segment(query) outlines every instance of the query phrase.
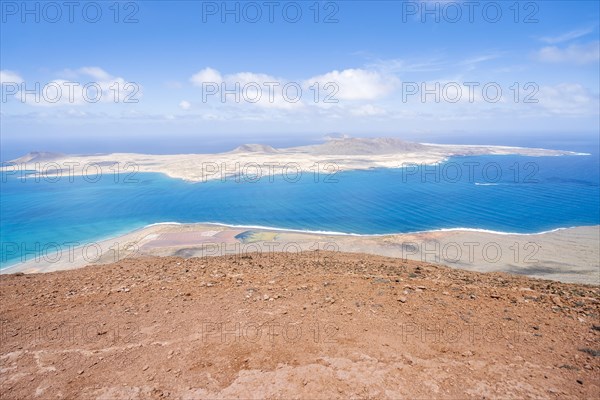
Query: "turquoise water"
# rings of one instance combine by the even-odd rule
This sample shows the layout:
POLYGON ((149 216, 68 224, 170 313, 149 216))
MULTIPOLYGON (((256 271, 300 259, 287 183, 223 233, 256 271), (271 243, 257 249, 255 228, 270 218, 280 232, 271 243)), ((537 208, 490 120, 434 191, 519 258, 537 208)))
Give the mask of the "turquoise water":
POLYGON ((76 242, 80 244, 121 234, 149 224, 163 222, 216 222, 225 224, 262 226, 317 231, 327 231, 362 234, 381 234, 455 228, 469 228, 521 233, 533 233, 565 227, 600 224, 599 162, 597 156, 531 157, 509 156, 480 156, 476 157, 456 157, 437 167, 412 166, 402 169, 380 169, 364 171, 351 171, 315 177, 314 173, 305 173, 296 181, 292 175, 288 180, 276 175, 272 182, 264 176, 255 183, 250 175, 237 182, 231 177, 224 182, 189 183, 159 174, 139 173, 132 178, 138 182, 123 183, 125 176, 106 174, 97 182, 89 182, 78 176, 71 183, 66 176, 54 182, 29 178, 25 182, 12 175, 2 175, 0 206, 1 266, 19 261, 23 249, 35 249, 37 244, 76 242))

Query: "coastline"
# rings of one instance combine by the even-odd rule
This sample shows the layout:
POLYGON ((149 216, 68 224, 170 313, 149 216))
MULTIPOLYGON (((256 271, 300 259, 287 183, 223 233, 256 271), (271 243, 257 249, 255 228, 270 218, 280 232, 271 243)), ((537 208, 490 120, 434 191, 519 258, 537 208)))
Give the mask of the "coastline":
POLYGON ((23 273, 41 273, 81 268, 86 266, 113 263, 125 258, 151 256, 211 257, 225 255, 245 255, 258 252, 262 253, 299 252, 323 250, 347 253, 358 253, 399 258, 405 260, 424 261, 476 272, 503 272, 570 283, 600 285, 599 250, 597 244, 600 239, 600 225, 559 228, 545 232, 521 234, 468 228, 455 228, 396 234, 357 234, 351 233, 312 231, 244 225, 230 225, 219 223, 184 223, 162 222, 147 225, 124 234, 85 244, 62 252, 10 265, 0 270, 0 274, 23 273))
MULTIPOLYGON (((4 263, 0 273, 25 272, 47 272, 115 262, 123 258, 147 255, 197 257, 258 252, 334 250, 341 252, 362 253, 444 264, 453 267, 482 272, 493 271, 507 272, 570 282, 600 284, 598 258, 599 225, 566 227, 531 233, 506 232, 466 227, 441 228, 422 231, 391 233, 362 233, 206 222, 192 223, 160 222, 121 231, 114 236, 100 238, 83 244, 74 241, 66 250, 59 245, 34 256, 14 243, 9 253, 27 261, 4 263)), ((18 175, 18 167, 48 176, 66 174, 70 177, 82 174, 93 164, 101 171, 105 166, 114 174, 159 173, 171 178, 194 182, 222 179, 241 173, 240 165, 268 166, 269 176, 285 173, 288 164, 294 164, 296 170, 326 173, 324 165, 335 164, 335 172, 355 170, 400 168, 416 164, 438 164, 452 157, 517 155, 534 157, 567 155, 576 156, 584 154, 567 151, 507 146, 445 145, 406 142, 394 139, 332 139, 322 144, 278 149, 263 145, 244 145, 230 152, 209 154, 151 155, 121 153, 117 154, 71 155, 47 153, 31 153, 14 161, 15 165, 2 167, 5 176, 18 175)), ((192 219, 200 220, 214 216, 209 213, 192 219)), ((140 219, 142 223, 152 221, 152 217, 140 219)), ((476 224, 471 220, 464 225, 476 224)))
POLYGON ((489 233, 499 235, 530 236, 540 235, 576 228, 590 227, 598 225, 586 225, 556 228, 551 230, 529 233, 507 232, 476 228, 461 227, 453 228, 442 228, 427 230, 403 232, 398 232, 374 234, 367 234, 347 232, 287 228, 257 225, 230 224, 215 222, 182 223, 178 222, 161 222, 147 225, 143 228, 159 225, 211 225, 220 226, 228 228, 234 228, 255 229, 288 232, 313 234, 337 236, 372 237, 378 237, 404 235, 424 234, 438 232, 472 232, 489 233))

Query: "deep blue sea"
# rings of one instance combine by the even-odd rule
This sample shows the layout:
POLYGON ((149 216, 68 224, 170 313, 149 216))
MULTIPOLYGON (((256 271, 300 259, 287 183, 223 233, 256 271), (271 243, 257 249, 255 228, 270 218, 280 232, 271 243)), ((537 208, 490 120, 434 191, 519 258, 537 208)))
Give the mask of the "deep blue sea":
POLYGON ((138 173, 125 182, 126 175, 105 174, 95 183, 77 176, 72 183, 66 176, 55 182, 2 174, 0 209, 1 266, 5 267, 19 260, 20 254, 14 251, 15 244, 21 249, 36 249, 36 244, 76 242, 81 244, 121 234, 153 223, 168 222, 192 223, 203 222, 362 234, 382 234, 456 228, 469 228, 518 233, 533 233, 574 226, 600 224, 600 166, 597 154, 590 156, 534 157, 506 156, 455 157, 438 166, 410 166, 406 168, 340 172, 334 175, 322 173, 318 176, 311 172, 285 177, 277 175, 272 179, 265 176, 258 180, 256 175, 249 173, 237 181, 233 178, 201 183, 191 183, 152 173, 138 173))

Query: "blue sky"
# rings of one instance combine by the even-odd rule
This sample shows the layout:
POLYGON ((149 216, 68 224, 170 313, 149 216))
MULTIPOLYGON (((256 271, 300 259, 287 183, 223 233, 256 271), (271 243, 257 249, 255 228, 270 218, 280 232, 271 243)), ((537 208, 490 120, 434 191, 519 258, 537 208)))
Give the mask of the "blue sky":
POLYGON ((431 1, 419 2, 385 1, 273 2, 273 22, 269 21, 269 9, 264 2, 227 2, 226 8, 240 12, 223 15, 223 2, 161 1, 127 2, 76 2, 71 16, 61 1, 50 7, 42 2, 22 2, 2 1, 1 46, 3 159, 27 148, 74 152, 113 151, 150 151, 138 143, 143 139, 162 152, 180 151, 193 142, 192 149, 216 148, 238 142, 290 143, 316 140, 331 132, 360 136, 393 136, 427 140, 432 137, 473 136, 473 142, 487 142, 490 136, 497 136, 599 134, 599 1, 479 2, 431 1), (22 87, 32 91, 36 84, 64 89, 57 102, 22 93, 22 87), (252 83, 237 103, 234 96, 205 95, 210 86, 235 89, 252 83), (102 89, 100 100, 94 104, 81 96, 82 86, 91 83, 102 89), (281 94, 284 85, 302 89, 298 102, 291 102, 281 94), (71 99, 65 90, 64 81, 79 84, 71 99), (482 92, 483 87, 503 90, 500 99, 482 92), (137 93, 126 102, 126 88, 138 88, 137 93), (261 100, 252 102, 256 85, 261 88, 261 100), (265 82, 276 83, 271 100, 265 82), (427 87, 433 92, 426 97, 420 96, 427 87), (262 15, 253 23, 258 8, 262 15), (335 103, 324 101, 327 93, 335 103), (98 8, 102 13, 93 24, 98 8), (320 95, 315 99, 315 83, 320 95), (298 7, 303 14, 296 18, 298 7))

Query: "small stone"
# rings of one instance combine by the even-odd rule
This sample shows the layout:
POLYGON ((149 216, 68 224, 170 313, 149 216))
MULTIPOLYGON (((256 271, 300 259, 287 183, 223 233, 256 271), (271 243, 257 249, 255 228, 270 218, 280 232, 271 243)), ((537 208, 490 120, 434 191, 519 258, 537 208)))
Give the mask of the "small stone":
POLYGON ((149 367, 150 366, 146 365, 143 367, 143 371, 145 371, 149 369, 149 367))
POLYGON ((552 300, 554 304, 560 307, 563 305, 561 300, 560 297, 556 296, 555 296, 551 298, 553 299, 552 300))
POLYGON ((400 297, 396 300, 402 303, 406 303, 407 300, 406 297, 400 296, 402 297, 400 297))
POLYGON ((79 370, 78 373, 78 375, 82 375, 84 372, 84 370, 79 370))
POLYGON ((575 381, 577 382, 577 383, 581 385, 583 385, 583 381, 579 379, 575 381))

